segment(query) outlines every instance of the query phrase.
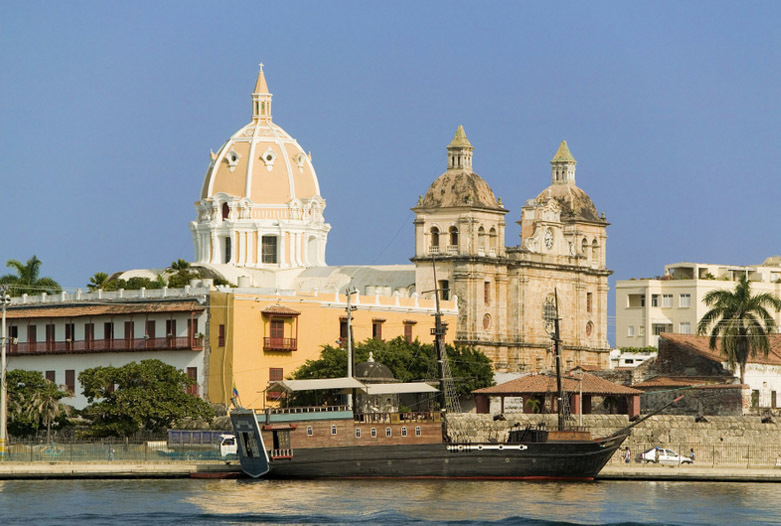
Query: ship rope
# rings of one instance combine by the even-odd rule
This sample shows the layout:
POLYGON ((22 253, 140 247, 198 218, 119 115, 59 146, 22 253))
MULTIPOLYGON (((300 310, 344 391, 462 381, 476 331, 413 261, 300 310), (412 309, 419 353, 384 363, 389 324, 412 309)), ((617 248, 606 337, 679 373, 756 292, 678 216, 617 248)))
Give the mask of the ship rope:
POLYGON ((445 399, 446 409, 448 413, 461 413, 460 401, 456 390, 446 351, 443 355, 443 367, 445 391, 445 399))

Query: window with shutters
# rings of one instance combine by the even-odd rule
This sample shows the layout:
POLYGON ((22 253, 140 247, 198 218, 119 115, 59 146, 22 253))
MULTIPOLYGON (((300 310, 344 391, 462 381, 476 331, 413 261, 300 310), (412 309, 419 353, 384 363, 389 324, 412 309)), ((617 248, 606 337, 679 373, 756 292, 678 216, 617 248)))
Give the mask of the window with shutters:
POLYGON ((66 389, 69 393, 69 396, 73 396, 75 392, 75 370, 65 370, 65 383, 66 389))
POLYGON ((373 319, 372 324, 372 338, 380 340, 382 339, 382 327, 385 320, 383 319, 373 319))
POLYGON ((192 380, 196 383, 187 386, 187 393, 194 396, 199 396, 199 386, 197 382, 198 378, 198 371, 197 367, 187 367, 186 372, 188 379, 192 380))
POLYGON ((56 374, 54 370, 47 370, 45 373, 45 378, 46 380, 56 384, 56 374))
MULTIPOLYGON (((283 368, 269 368, 269 383, 283 381, 284 375, 283 368)), ((267 400, 277 400, 283 397, 283 392, 276 390, 272 391, 267 391, 266 396, 267 400)))

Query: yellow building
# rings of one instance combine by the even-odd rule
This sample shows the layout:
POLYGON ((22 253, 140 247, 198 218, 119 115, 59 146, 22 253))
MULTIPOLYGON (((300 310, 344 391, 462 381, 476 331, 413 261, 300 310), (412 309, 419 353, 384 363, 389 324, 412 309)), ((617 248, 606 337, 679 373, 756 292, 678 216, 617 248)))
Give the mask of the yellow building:
MULTIPOLYGON (((322 345, 343 343, 347 333, 346 317, 347 297, 342 293, 259 293, 251 289, 221 289, 210 294, 210 309, 208 391, 210 402, 228 404, 235 384, 243 406, 258 409, 278 404, 266 391, 269 382, 284 379, 307 361, 319 358, 322 345)), ((410 297, 353 294, 350 302, 357 308, 352 314, 353 339, 358 343, 372 337, 389 340, 401 336, 409 340, 430 341, 435 307, 433 301, 410 297)), ((444 321, 454 328, 457 316, 455 301, 443 301, 441 305, 444 321)), ((455 331, 451 330, 445 339, 451 344, 455 331)))

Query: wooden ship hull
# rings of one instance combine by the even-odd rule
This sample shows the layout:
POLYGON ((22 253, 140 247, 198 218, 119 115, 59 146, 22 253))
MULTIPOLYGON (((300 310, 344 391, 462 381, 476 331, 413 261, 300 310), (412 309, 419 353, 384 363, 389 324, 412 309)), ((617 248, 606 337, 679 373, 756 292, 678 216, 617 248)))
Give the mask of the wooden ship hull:
POLYGON ((371 421, 363 421, 359 418, 332 418, 338 415, 308 415, 309 419, 275 421, 270 415, 258 415, 250 410, 234 410, 231 415, 238 442, 242 471, 252 477, 295 479, 340 478, 463 479, 505 480, 593 480, 626 438, 626 434, 593 440, 586 432, 529 430, 513 431, 505 443, 449 442, 443 439, 443 424, 437 415, 417 415, 410 420, 389 416, 380 421, 373 417, 371 421))

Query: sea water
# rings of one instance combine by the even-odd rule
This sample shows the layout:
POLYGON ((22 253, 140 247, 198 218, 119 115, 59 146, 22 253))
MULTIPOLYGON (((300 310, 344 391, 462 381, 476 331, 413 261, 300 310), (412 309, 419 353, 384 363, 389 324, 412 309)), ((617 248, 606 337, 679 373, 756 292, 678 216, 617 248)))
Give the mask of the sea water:
POLYGON ((347 481, 267 481, 170 479, 166 480, 82 480, 0 481, 0 526, 24 524, 47 525, 77 524, 81 526, 106 525, 208 525, 212 524, 261 525, 495 525, 541 526, 566 525, 781 525, 781 486, 771 483, 736 483, 601 481, 586 483, 526 482, 353 480, 347 481))

